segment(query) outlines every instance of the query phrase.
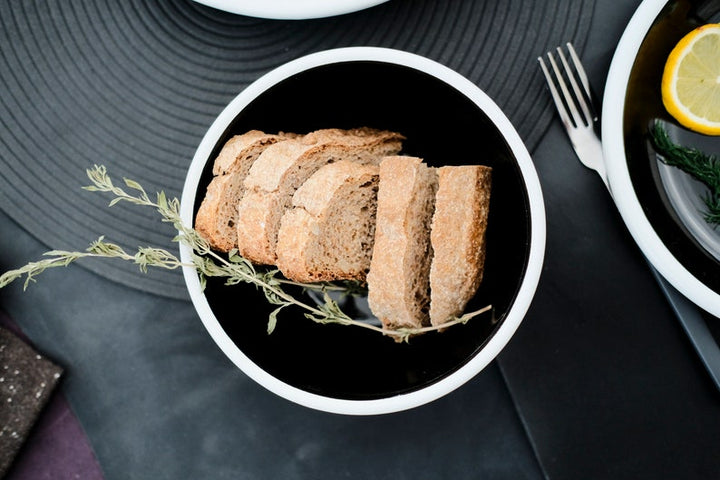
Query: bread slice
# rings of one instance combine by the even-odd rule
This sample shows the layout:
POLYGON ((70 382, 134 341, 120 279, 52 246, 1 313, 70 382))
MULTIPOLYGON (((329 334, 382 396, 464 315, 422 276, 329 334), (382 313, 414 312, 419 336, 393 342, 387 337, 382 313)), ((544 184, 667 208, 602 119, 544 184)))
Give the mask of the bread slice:
POLYGON ((432 325, 440 325, 461 314, 481 283, 485 256, 485 234, 487 226, 491 187, 491 168, 483 166, 447 166, 438 169, 438 189, 435 202, 435 211, 432 222, 431 241, 433 252, 433 259, 430 272, 430 287, 431 291, 430 316, 432 325))
POLYGON ((377 205, 378 167, 343 160, 320 167, 293 195, 293 209, 287 210, 282 218, 277 241, 277 266, 286 278, 301 282, 311 282, 341 280, 351 280, 364 281, 370 264, 375 228, 375 216, 377 205))
POLYGON ((369 272, 367 278, 369 307, 387 329, 408 328, 418 328, 429 324, 428 310, 430 301, 429 284, 430 263, 432 256, 430 241, 430 226, 437 187, 437 175, 435 170, 424 164, 420 158, 401 156, 392 156, 383 160, 380 166, 376 230, 373 253, 369 272))
POLYGON ((263 152, 253 165, 245 181, 246 192, 239 204, 239 221, 237 225, 238 247, 240 253, 249 260, 261 264, 275 264, 277 237, 282 217, 287 209, 291 207, 293 194, 313 173, 326 164, 341 160, 348 160, 363 164, 377 164, 384 156, 399 153, 404 137, 397 133, 366 128, 348 130, 329 129, 312 132, 301 139, 289 140, 272 145, 263 152))
POLYGON ((215 160, 213 167, 214 177, 208 186, 205 196, 197 213, 195 221, 195 229, 210 243, 211 247, 217 250, 227 252, 237 246, 237 206, 244 193, 244 180, 248 173, 252 164, 267 147, 284 139, 294 137, 294 134, 267 134, 255 129, 244 134, 232 137, 223 147, 215 160))

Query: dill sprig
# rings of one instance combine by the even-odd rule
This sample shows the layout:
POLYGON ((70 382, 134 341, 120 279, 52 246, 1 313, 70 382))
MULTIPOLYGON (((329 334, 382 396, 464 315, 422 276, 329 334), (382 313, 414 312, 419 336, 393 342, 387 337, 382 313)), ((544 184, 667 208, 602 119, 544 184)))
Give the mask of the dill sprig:
POLYGON ((657 121, 651 128, 651 141, 656 151, 660 156, 661 160, 666 164, 680 169, 705 185, 708 189, 707 193, 702 197, 707 210, 703 214, 705 221, 715 227, 720 224, 720 160, 714 155, 707 154, 698 149, 679 145, 673 142, 664 128, 657 121))
POLYGON ((284 309, 293 306, 303 310, 305 317, 319 323, 355 326, 372 330, 394 338, 397 342, 407 342, 412 336, 431 331, 441 330, 454 325, 467 323, 470 319, 491 310, 491 306, 454 318, 440 326, 417 328, 388 329, 356 320, 344 313, 336 301, 331 298, 328 291, 336 290, 355 295, 359 285, 349 282, 343 286, 329 283, 313 284, 294 282, 278 276, 279 271, 275 269, 260 269, 233 250, 224 256, 213 251, 207 241, 194 229, 185 225, 180 216, 180 201, 176 198, 168 199, 164 192, 158 192, 153 200, 140 184, 127 178, 123 179, 125 188, 114 185, 104 166, 95 166, 86 172, 93 185, 82 187, 89 191, 111 193, 114 197, 108 206, 123 202, 154 208, 159 213, 162 221, 171 224, 178 232, 173 241, 185 244, 193 250, 191 264, 184 263, 172 253, 163 249, 151 247, 139 247, 135 253, 129 253, 118 245, 107 241, 101 236, 83 252, 55 250, 44 253, 44 258, 0 275, 0 289, 25 276, 24 289, 35 281, 35 277, 49 268, 64 267, 83 258, 114 258, 134 262, 144 273, 150 267, 172 270, 185 266, 194 268, 198 273, 202 289, 206 286, 208 277, 225 277, 225 285, 251 284, 262 290, 267 301, 276 308, 269 314, 267 329, 269 335, 276 327, 279 313, 284 309), (291 295, 282 288, 287 285, 323 292, 323 304, 310 304, 291 295))

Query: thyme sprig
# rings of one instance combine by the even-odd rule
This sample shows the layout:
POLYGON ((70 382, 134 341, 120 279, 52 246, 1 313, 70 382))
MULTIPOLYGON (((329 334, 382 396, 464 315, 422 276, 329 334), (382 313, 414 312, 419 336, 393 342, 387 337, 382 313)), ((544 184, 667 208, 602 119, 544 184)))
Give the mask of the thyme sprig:
POLYGON ((35 281, 35 277, 49 268, 64 267, 82 258, 113 258, 135 262, 144 273, 150 267, 173 270, 184 266, 194 268, 198 273, 202 289, 206 286, 208 277, 225 278, 225 286, 248 283, 262 290, 267 301, 276 308, 269 314, 267 330, 271 334, 276 326, 280 312, 287 307, 299 307, 307 318, 319 323, 355 326, 372 330, 405 342, 415 335, 466 323, 471 319, 490 310, 491 306, 454 318, 440 326, 417 328, 404 328, 391 330, 354 319, 344 313, 336 301, 331 298, 328 291, 337 290, 353 293, 357 290, 357 285, 311 284, 293 282, 278 276, 278 269, 260 269, 233 250, 224 256, 212 250, 209 244, 198 232, 184 224, 180 215, 180 201, 176 198, 168 199, 165 193, 161 191, 152 199, 140 184, 130 179, 124 179, 125 188, 114 185, 104 166, 95 166, 86 172, 93 185, 82 187, 88 191, 111 193, 114 197, 108 206, 123 202, 154 208, 159 213, 162 221, 171 224, 179 233, 172 240, 192 248, 192 264, 184 263, 168 250, 151 247, 139 247, 135 253, 129 253, 120 246, 107 241, 101 236, 83 252, 54 250, 45 253, 44 258, 0 275, 0 289, 25 276, 24 289, 35 281), (289 294, 282 288, 288 285, 322 292, 323 304, 310 304, 289 294))
POLYGON ((108 242, 102 236, 96 240, 83 252, 74 252, 58 250, 49 251, 43 254, 46 258, 28 264, 18 269, 8 271, 0 276, 0 289, 25 275, 24 287, 26 290, 30 283, 35 281, 35 277, 49 268, 64 267, 82 258, 96 257, 111 258, 117 258, 135 262, 143 272, 147 272, 147 266, 160 267, 167 269, 174 269, 183 265, 173 254, 164 249, 149 247, 140 247, 135 254, 129 254, 119 245, 108 242))
POLYGON ((698 149, 684 146, 674 143, 670 138, 667 131, 657 122, 651 128, 651 141, 657 153, 665 164, 679 168, 683 171, 702 183, 708 188, 703 200, 707 210, 703 214, 705 221, 715 227, 720 224, 720 160, 716 156, 707 154, 698 149))

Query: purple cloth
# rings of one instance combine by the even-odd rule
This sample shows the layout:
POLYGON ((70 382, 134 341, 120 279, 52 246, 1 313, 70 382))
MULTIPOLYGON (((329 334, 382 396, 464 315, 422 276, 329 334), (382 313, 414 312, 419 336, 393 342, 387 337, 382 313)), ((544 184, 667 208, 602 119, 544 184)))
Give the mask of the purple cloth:
POLYGON ((4 480, 63 480, 67 479, 102 480, 103 475, 85 434, 61 392, 56 392, 45 408, 15 460, 4 480))
MULTIPOLYGON (((55 391, 48 401, 10 467, 3 480, 40 480, 44 479, 63 480, 68 479, 103 480, 103 474, 83 430, 61 391, 55 391)), ((17 326, 4 312, 0 311, 0 324, 27 342, 17 326)))

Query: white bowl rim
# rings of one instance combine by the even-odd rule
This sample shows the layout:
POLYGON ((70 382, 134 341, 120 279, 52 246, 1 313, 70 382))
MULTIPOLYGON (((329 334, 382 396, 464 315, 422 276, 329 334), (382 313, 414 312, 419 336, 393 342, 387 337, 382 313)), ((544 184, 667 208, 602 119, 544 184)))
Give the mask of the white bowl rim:
POLYGON ((331 1, 323 0, 200 0, 194 1, 227 12, 261 18, 284 20, 295 20, 321 18, 349 13, 372 7, 388 1, 389 0, 337 0, 331 1))
MULTIPOLYGON (((458 90, 479 106, 503 134, 516 159, 525 183, 529 203, 530 221, 530 249, 524 278, 505 320, 483 348, 459 369, 430 385, 411 392, 380 399, 362 400, 339 399, 308 392, 290 385, 270 375, 247 357, 230 339, 214 315, 205 296, 201 292, 198 275, 193 267, 183 267, 183 273, 192 301, 204 325, 216 343, 235 365, 258 383, 277 395, 307 407, 327 412, 354 415, 370 415, 396 412, 420 406, 447 394, 471 379, 491 362, 508 342, 525 316, 535 292, 543 264, 546 236, 545 209, 539 180, 529 153, 513 126, 497 105, 473 83, 454 71, 434 61, 418 55, 398 50, 379 47, 347 47, 314 53, 289 62, 269 72, 248 86, 221 112, 200 143, 188 172, 181 199, 181 218, 186 225, 192 225, 193 210, 200 177, 210 154, 232 120, 252 101, 270 87, 295 74, 322 65, 354 61, 374 61, 402 65, 430 74, 458 90)), ((191 249, 181 244, 180 254, 183 262, 191 262, 191 249)))
POLYGON ((609 182, 615 203, 628 229, 641 250, 648 260, 671 285, 698 306, 716 316, 720 316, 720 294, 707 286, 691 273, 675 257, 660 238, 644 213, 631 182, 625 152, 623 129, 624 101, 617 101, 626 97, 628 80, 639 48, 653 22, 668 2, 664 0, 644 0, 630 20, 619 42, 612 60, 604 93, 602 116, 602 141, 609 182))

